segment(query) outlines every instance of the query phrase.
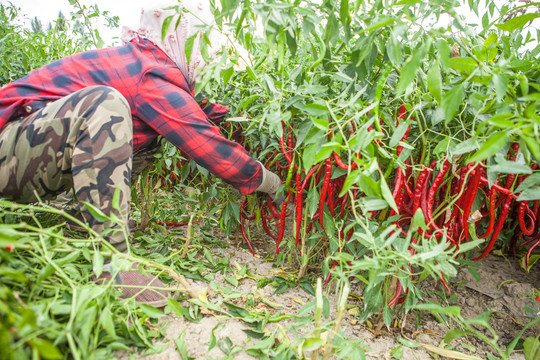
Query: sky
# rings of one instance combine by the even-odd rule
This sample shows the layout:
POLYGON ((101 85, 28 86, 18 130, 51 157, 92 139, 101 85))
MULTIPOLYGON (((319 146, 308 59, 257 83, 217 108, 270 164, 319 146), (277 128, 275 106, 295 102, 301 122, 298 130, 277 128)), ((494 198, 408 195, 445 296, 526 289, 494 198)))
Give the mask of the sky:
MULTIPOLYGON (((156 5, 156 3, 163 3, 163 0, 159 1, 145 0, 79 0, 80 3, 88 7, 96 3, 101 11, 109 10, 112 14, 120 17, 120 29, 111 30, 99 28, 100 34, 107 44, 113 44, 115 37, 119 37, 122 25, 137 27, 142 8, 156 5)), ((60 10, 68 17, 73 8, 69 4, 69 0, 0 0, 0 3, 5 3, 11 2, 21 9, 23 13, 31 17, 36 16, 42 21, 45 26, 48 22, 56 20, 60 10)), ((469 22, 479 23, 480 21, 465 7, 458 9, 458 13, 466 16, 469 22)), ((539 29, 540 25, 540 17, 533 22, 533 28, 539 29)), ((499 7, 509 0, 495 0, 499 7)), ((529 44, 528 48, 533 48, 534 44, 529 44)), ((534 31, 534 37, 536 37, 536 32, 534 31)), ((115 40, 118 44, 120 40, 115 40)), ((461 0, 462 2, 467 0, 461 0)))
MULTIPOLYGON (((68 0, 0 0, 0 3, 6 3, 11 2, 22 9, 22 12, 32 16, 36 16, 44 22, 56 20, 59 11, 62 11, 67 16, 72 9, 68 0)), ((121 21, 132 25, 138 22, 141 8, 148 6, 156 2, 149 0, 78 0, 83 5, 90 6, 96 3, 101 11, 108 10, 114 15, 119 16, 121 21)))
MULTIPOLYGON (((96 4, 101 12, 107 10, 120 18, 120 28, 113 31, 109 31, 100 29, 100 33, 104 40, 111 40, 115 37, 120 35, 120 30, 123 25, 133 26, 137 26, 141 13, 141 9, 156 4, 156 1, 148 0, 79 0, 80 4, 88 6, 96 4)), ((32 17, 36 16, 41 20, 44 25, 57 19, 59 11, 63 12, 65 16, 69 18, 69 14, 73 9, 68 0, 0 0, 0 3, 6 4, 10 2, 16 6, 21 8, 22 13, 32 17)))

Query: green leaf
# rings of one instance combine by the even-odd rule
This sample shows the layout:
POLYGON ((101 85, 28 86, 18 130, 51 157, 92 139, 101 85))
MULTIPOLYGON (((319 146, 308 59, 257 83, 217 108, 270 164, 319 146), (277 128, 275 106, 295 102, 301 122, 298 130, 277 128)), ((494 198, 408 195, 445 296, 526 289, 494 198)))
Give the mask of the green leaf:
POLYGON ((167 305, 170 310, 177 316, 181 318, 183 317, 184 313, 182 305, 175 300, 170 298, 167 298, 167 305))
POLYGON ((164 20, 161 31, 161 38, 162 42, 164 41, 167 33, 169 29, 171 23, 174 17, 174 15, 170 15, 164 20))
POLYGON ((403 137, 409 126, 406 122, 401 122, 394 132, 390 140, 389 145, 389 146, 393 148, 394 147, 400 142, 403 137))
POLYGON ((402 359, 404 354, 403 350, 403 346, 402 345, 398 345, 400 346, 395 347, 391 350, 391 354, 392 358, 397 359, 402 359))
POLYGON ((327 117, 329 113, 329 111, 326 105, 315 103, 308 103, 301 108, 302 110, 303 111, 310 115, 318 117, 327 117))
POLYGON ((188 356, 187 351, 187 345, 185 342, 186 329, 184 329, 177 339, 173 339, 173 340, 180 355, 183 360, 190 360, 194 358, 188 356))
POLYGON ((216 345, 217 343, 215 335, 215 330, 216 330, 220 327, 224 326, 224 324, 223 323, 219 323, 212 329, 208 349, 208 351, 212 350, 216 345))
POLYGON ((515 192, 517 193, 523 191, 536 185, 540 185, 540 173, 535 173, 523 180, 521 184, 516 188, 515 192))
POLYGON ((91 214, 97 221, 102 222, 111 221, 111 218, 106 215, 99 209, 93 205, 87 202, 83 201, 81 201, 82 205, 83 203, 87 209, 91 214))
POLYGON ((540 14, 536 13, 530 13, 524 15, 518 16, 511 19, 502 24, 496 24, 497 27, 502 30, 505 31, 511 32, 519 28, 523 28, 525 24, 529 23, 528 22, 540 17, 540 14))
POLYGON ((149 317, 155 319, 157 319, 164 316, 164 315, 160 310, 148 305, 140 303, 139 306, 142 311, 149 317))
POLYGON ((44 339, 38 338, 32 338, 29 342, 33 348, 35 348, 41 357, 48 360, 62 359, 63 357, 56 346, 55 346, 49 341, 44 339))
POLYGON ((357 182, 359 173, 361 171, 357 170, 354 170, 349 173, 346 178, 344 182, 343 187, 339 195, 337 196, 342 197, 343 197, 347 191, 349 191, 352 186, 357 182))
POLYGON ((509 83, 509 79, 503 76, 495 74, 492 78, 493 83, 496 91, 497 96, 497 100, 500 101, 503 99, 506 94, 507 90, 507 87, 509 83))
POLYGON ((511 161, 505 161, 496 165, 492 165, 488 167, 488 172, 500 173, 513 174, 531 174, 532 172, 531 168, 527 165, 521 164, 511 161))
POLYGON ((428 88, 430 93, 437 102, 437 103, 441 104, 442 98, 442 81, 441 77, 440 70, 438 63, 434 63, 430 68, 427 75, 428 84, 428 88))
POLYGON ((496 132, 490 136, 477 152, 471 157, 470 162, 479 162, 490 157, 494 155, 507 145, 509 138, 508 134, 505 132, 496 132))
POLYGON ((540 342, 538 338, 530 337, 529 337, 524 340, 523 344, 524 354, 526 360, 539 360, 540 358, 540 342))
POLYGON ((410 57, 403 67, 401 71, 397 89, 398 94, 402 94, 412 82, 415 78, 421 62, 420 57, 419 50, 410 57))
POLYGON ((439 54, 438 59, 439 60, 444 71, 447 71, 449 67, 450 59, 450 46, 446 40, 444 39, 438 39, 436 43, 435 44, 439 54))
POLYGON ((540 145, 535 136, 530 136, 522 135, 522 139, 524 140, 533 156, 535 157, 537 161, 540 161, 540 145))
POLYGON ((366 197, 361 199, 361 203, 362 203, 361 207, 363 211, 367 212, 371 211, 375 211, 382 210, 388 207, 388 203, 384 200, 377 197, 366 197))
POLYGON ((462 72, 470 72, 474 70, 477 66, 477 62, 474 59, 466 57, 456 57, 454 58, 450 58, 449 65, 452 69, 462 72))
POLYGON ((454 146, 450 147, 450 153, 453 155, 461 155, 470 152, 479 148, 478 142, 476 137, 471 137, 471 138, 461 143, 454 146))
POLYGON ((246 72, 249 78, 253 81, 257 81, 257 77, 254 72, 252 68, 249 66, 246 67, 246 72))
POLYGON ((447 124, 453 119, 463 102, 464 98, 464 84, 460 84, 455 86, 448 92, 444 96, 442 100, 441 106, 444 112, 445 116, 445 123, 447 124))
POLYGON ((445 358, 461 360, 481 360, 481 358, 461 353, 461 352, 450 350, 427 344, 423 344, 421 345, 429 351, 442 356, 445 358))
POLYGON ((102 310, 100 316, 100 322, 103 328, 107 333, 110 337, 115 338, 117 337, 113 320, 113 317, 110 310, 110 306, 108 306, 108 307, 102 310))
POLYGON ((535 188, 530 188, 523 191, 519 196, 517 200, 518 201, 523 201, 540 200, 540 187, 533 187, 535 188))
POLYGON ((489 311, 485 311, 479 315, 475 318, 469 320, 465 320, 466 323, 473 324, 481 325, 489 329, 490 327, 489 322, 491 314, 489 311))
POLYGON ((329 122, 325 119, 312 118, 312 122, 315 127, 325 132, 327 131, 329 126, 329 122))
POLYGON ((358 187, 359 185, 361 191, 365 193, 368 197, 374 197, 381 198, 380 186, 378 184, 374 179, 360 172, 360 176, 358 180, 358 187))
POLYGON ((320 338, 307 338, 302 344, 302 350, 305 351, 314 351, 320 348, 323 344, 323 340, 320 338))
POLYGON ((94 255, 93 262, 93 269, 95 276, 99 278, 103 271, 103 267, 104 261, 103 257, 100 251, 96 251, 94 255))
POLYGON ((425 230, 426 228, 425 216, 420 208, 418 208, 414 215, 412 223, 412 227, 415 229, 419 228, 425 230))
POLYGON ((195 40, 199 33, 197 32, 192 35, 188 37, 185 41, 184 46, 184 51, 187 62, 189 64, 191 59, 192 53, 193 48, 195 40))
POLYGON ((315 158, 317 154, 318 148, 318 144, 310 144, 305 147, 303 152, 302 159, 304 167, 304 169, 311 169, 315 161, 315 158))
POLYGON ((401 51, 401 43, 398 39, 397 36, 393 30, 389 40, 386 45, 386 49, 388 56, 394 67, 398 67, 402 65, 401 62, 401 56, 402 58, 401 51))
POLYGON ((488 120, 491 125, 501 128, 512 128, 514 127, 514 123, 511 119, 515 116, 514 114, 509 112, 505 112, 505 113, 498 114, 492 117, 488 120))
POLYGON ((389 188, 387 183, 385 179, 381 173, 380 185, 380 189, 382 196, 384 199, 393 210, 397 213, 399 212, 397 208, 397 205, 393 196, 392 192, 389 188))
POLYGON ((391 308, 386 304, 383 309, 382 316, 383 314, 383 319, 384 323, 389 330, 391 327, 393 316, 393 314, 391 308))
POLYGON ((459 317, 460 315, 460 307, 458 306, 450 306, 446 307, 433 303, 427 303, 423 304, 418 304, 413 307, 419 310, 425 310, 439 313, 443 314, 456 316, 459 317))
POLYGON ((225 280, 235 287, 237 287, 239 283, 237 279, 234 277, 225 277, 225 280))
POLYGON ((446 153, 448 150, 450 143, 450 139, 447 135, 443 140, 437 142, 437 144, 433 151, 434 155, 436 155, 440 153, 446 153))
POLYGON ((336 150, 338 150, 340 145, 336 143, 327 143, 318 151, 315 157, 315 162, 316 164, 324 160, 330 156, 331 156, 332 152, 336 150))

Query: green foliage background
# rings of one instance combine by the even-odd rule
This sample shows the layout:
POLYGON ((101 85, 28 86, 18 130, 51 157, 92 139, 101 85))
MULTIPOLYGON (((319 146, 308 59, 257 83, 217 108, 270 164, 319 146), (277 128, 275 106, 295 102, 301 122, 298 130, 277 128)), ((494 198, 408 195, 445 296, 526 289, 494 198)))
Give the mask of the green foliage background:
MULTIPOLYGON (((389 326, 395 313, 412 311, 423 296, 408 272, 423 278, 454 275, 458 263, 447 245, 430 238, 417 246, 414 256, 409 250, 415 230, 393 232, 392 222, 369 218, 369 211, 388 211, 393 204, 389 191, 394 169, 411 160, 415 173, 432 160, 448 155, 459 164, 485 160, 491 182, 497 174, 532 172, 529 167, 540 159, 539 111, 540 89, 539 45, 525 51, 522 47, 532 40, 521 30, 539 14, 517 12, 537 5, 505 6, 496 14, 492 0, 483 2, 489 10, 481 18, 480 30, 473 30, 456 11, 456 0, 416 1, 338 1, 306 2, 281 0, 253 1, 224 0, 215 3, 215 14, 219 25, 230 30, 250 52, 252 63, 242 74, 235 74, 228 60, 210 66, 197 86, 210 97, 232 107, 231 127, 223 126, 223 132, 232 137, 236 128, 244 132, 246 145, 262 159, 272 155, 283 132, 282 121, 293 130, 296 141, 294 153, 300 167, 307 170, 337 152, 358 163, 358 170, 333 173, 337 176, 347 175, 343 193, 357 189, 366 195, 354 201, 351 212, 344 220, 325 215, 324 228, 308 239, 309 260, 295 248, 293 237, 287 238, 277 263, 283 264, 296 256, 302 265, 315 264, 325 277, 335 261, 338 265, 331 280, 346 285, 351 277, 362 291, 365 305, 359 317, 363 321, 382 310, 383 320, 389 326), (388 307, 392 278, 397 278, 410 293, 400 310, 388 307), (520 143, 521 156, 512 164, 503 158, 512 142, 520 143), (335 235, 339 228, 354 229, 353 241, 346 243, 335 235), (400 103, 406 107, 408 115, 403 124, 395 124, 400 103), (408 125, 412 128, 407 142, 400 141, 408 125), (450 18, 448 26, 438 26, 439 19, 450 18), (357 131, 351 136, 345 129, 353 126, 357 131), (262 26, 262 38, 254 37, 262 26), (328 246, 322 243, 322 237, 328 237, 328 246), (455 47, 458 56, 450 56, 455 47)), ((132 346, 157 351, 150 340, 161 335, 146 325, 160 316, 155 310, 128 302, 114 302, 114 289, 98 286, 88 280, 90 274, 102 268, 104 258, 116 255, 98 250, 96 238, 80 239, 64 232, 58 218, 48 223, 41 216, 55 210, 1 202, 0 221, 0 340, 1 358, 95 358, 112 356, 115 350, 132 346), (15 243, 13 253, 4 248, 15 243)), ((0 5, 0 86, 27 74, 30 70, 69 54, 104 45, 88 18, 102 15, 97 8, 75 8, 74 17, 46 30, 32 31, 18 24, 16 7, 0 5)), ((207 217, 207 226, 220 227, 228 234, 238 225, 240 210, 235 196, 215 182, 198 176, 200 168, 187 161, 178 166, 176 160, 186 160, 167 144, 152 170, 157 178, 170 170, 199 188, 198 197, 175 193, 167 199, 179 203, 200 204, 199 215, 207 217), (211 206, 214 195, 223 200, 223 206, 211 206)), ((179 250, 174 242, 151 229, 149 234, 136 234, 134 242, 145 245, 134 252, 202 280, 209 262, 214 272, 224 270, 228 266, 212 260, 204 244, 194 247, 208 260, 204 265, 193 253, 185 260, 168 257, 179 250)), ((183 206, 166 207, 152 199, 153 189, 145 180, 138 182, 147 198, 136 211, 147 211, 151 221, 182 217, 194 211, 183 206)), ((522 188, 527 200, 540 199, 540 180, 537 175, 522 188)), ((195 304, 184 310, 175 302, 167 309, 194 321, 201 316, 195 304)), ((306 204, 308 215, 315 215, 320 185, 313 183, 306 204)), ((258 349, 260 355, 273 356, 278 352, 272 336, 263 335, 269 349, 258 349)), ((281 356, 299 356, 296 345, 279 344, 281 356)), ((478 13, 479 2, 468 1, 469 8, 478 13)), ((460 250, 464 253, 479 245, 474 241, 460 250)), ((415 219, 414 228, 422 227, 423 219, 415 219)), ((510 232, 501 237, 508 241, 510 232)))

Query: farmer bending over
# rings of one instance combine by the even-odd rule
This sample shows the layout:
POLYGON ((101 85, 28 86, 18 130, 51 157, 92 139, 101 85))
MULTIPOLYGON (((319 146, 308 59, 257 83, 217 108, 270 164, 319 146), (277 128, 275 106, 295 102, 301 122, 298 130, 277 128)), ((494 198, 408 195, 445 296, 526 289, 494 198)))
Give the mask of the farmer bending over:
MULTIPOLYGON (((30 203, 36 201, 35 193, 42 199, 51 199, 72 187, 78 200, 90 203, 106 214, 114 213, 127 224, 129 210, 132 167, 145 154, 156 151, 158 135, 162 136, 195 161, 245 195, 257 191, 274 194, 281 183, 279 178, 251 157, 243 147, 221 136, 218 128, 209 123, 208 118, 224 118, 227 108, 216 104, 201 108, 193 97, 197 72, 206 65, 202 57, 197 35, 189 62, 185 59, 184 44, 187 38, 201 30, 199 25, 215 23, 208 4, 189 1, 182 4, 188 11, 183 13, 177 29, 174 19, 163 41, 161 36, 164 19, 176 13, 172 10, 150 9, 142 12, 140 27, 134 30, 124 29, 124 46, 90 51, 69 56, 45 66, 0 89, 0 196, 16 201, 30 203), (119 212, 112 208, 113 194, 119 189, 119 212)), ((81 216, 97 233, 108 227, 114 230, 106 233, 105 238, 120 251, 127 251, 127 242, 118 224, 100 222, 82 207, 81 216)), ((156 277, 143 275, 137 271, 119 272, 114 281, 127 285, 164 286, 156 277)), ((163 292, 122 287, 125 297, 139 293, 136 300, 157 306, 165 304, 163 292)), ((210 34, 209 56, 216 58, 228 41, 224 35, 214 30, 210 34)), ((106 273, 101 277, 110 278, 110 274, 106 273)))

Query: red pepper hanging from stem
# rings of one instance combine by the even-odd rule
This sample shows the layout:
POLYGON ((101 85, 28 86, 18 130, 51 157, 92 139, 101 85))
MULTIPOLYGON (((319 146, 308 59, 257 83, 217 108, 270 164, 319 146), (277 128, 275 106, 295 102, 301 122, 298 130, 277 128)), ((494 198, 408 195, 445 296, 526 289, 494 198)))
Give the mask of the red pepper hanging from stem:
POLYGON ((296 176, 296 184, 297 190, 295 202, 296 218, 296 227, 295 246, 298 246, 300 236, 302 220, 303 196, 303 190, 301 178, 301 173, 297 171, 296 176))
POLYGON ((481 164, 472 169, 471 180, 468 186, 470 190, 466 192, 467 196, 464 200, 463 206, 462 227, 465 234, 465 238, 468 243, 469 239, 468 221, 470 212, 474 203, 483 171, 481 164))
POLYGON ((288 195, 285 199, 282 205, 281 213, 280 218, 280 222, 279 233, 277 241, 277 245, 276 250, 277 254, 279 254, 279 247, 284 235, 285 221, 286 216, 287 212, 287 206, 291 196, 291 192, 290 189, 288 195))
POLYGON ((495 186, 492 186, 489 193, 489 207, 490 221, 488 225, 488 227, 485 234, 481 236, 477 237, 480 239, 486 238, 488 236, 492 233, 495 220, 495 208, 496 190, 495 186))
POLYGON ((509 211, 512 200, 512 197, 506 195, 502 209, 501 213, 498 218, 497 223, 491 237, 490 241, 485 249, 481 255, 471 260, 475 261, 482 259, 489 254, 493 247, 503 226, 509 211))
POLYGON ((330 157, 326 159, 325 164, 325 172, 324 176, 323 183, 321 190, 319 205, 319 220, 320 226, 324 228, 323 222, 324 206, 329 185, 331 179, 332 167, 332 162, 330 157))
POLYGON ((427 203, 426 220, 429 226, 430 226, 437 231, 440 231, 440 229, 435 222, 433 218, 433 206, 436 193, 442 183, 444 178, 450 167, 450 162, 446 159, 443 164, 441 169, 434 179, 432 184, 428 192, 427 199, 427 203))

